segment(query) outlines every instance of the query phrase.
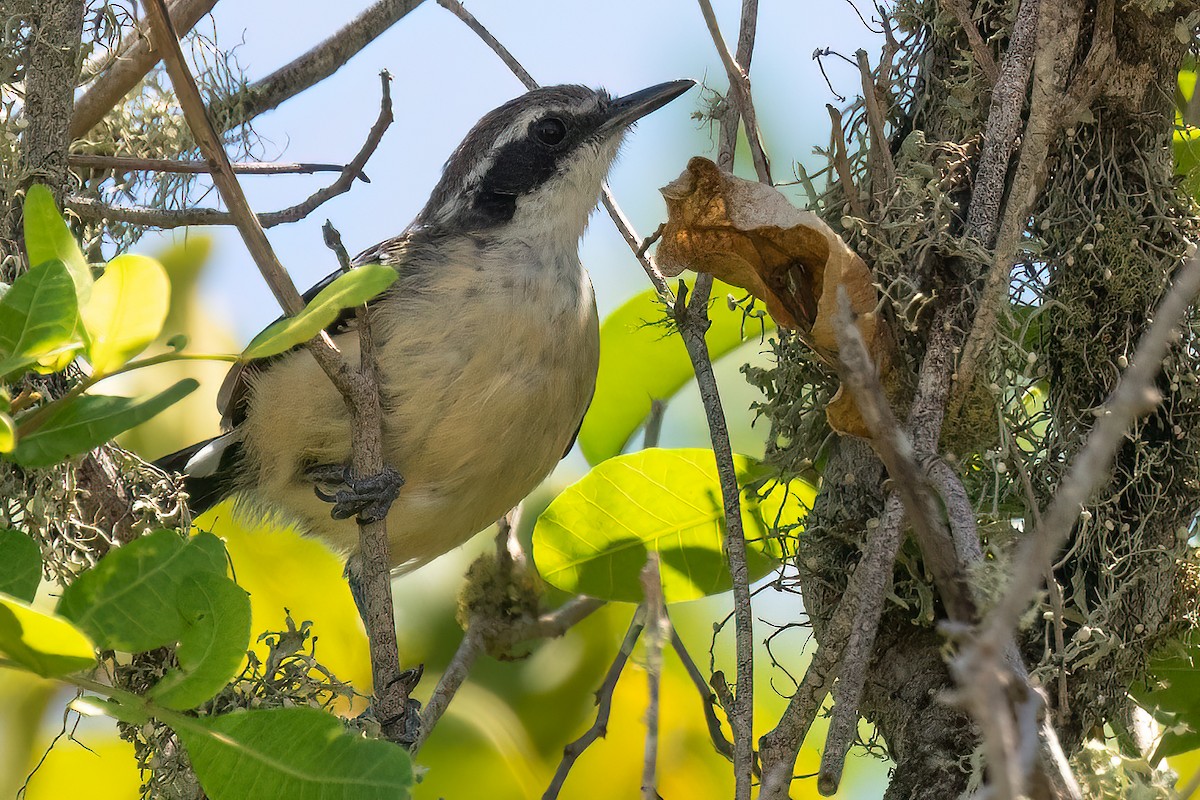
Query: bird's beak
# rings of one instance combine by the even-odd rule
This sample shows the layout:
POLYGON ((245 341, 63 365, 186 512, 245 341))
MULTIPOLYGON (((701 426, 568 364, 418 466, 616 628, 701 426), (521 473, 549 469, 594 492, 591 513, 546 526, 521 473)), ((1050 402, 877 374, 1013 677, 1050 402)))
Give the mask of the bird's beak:
POLYGON ((685 79, 656 85, 613 100, 609 107, 609 116, 602 124, 600 130, 607 133, 623 129, 644 116, 662 107, 695 86, 695 80, 685 79))

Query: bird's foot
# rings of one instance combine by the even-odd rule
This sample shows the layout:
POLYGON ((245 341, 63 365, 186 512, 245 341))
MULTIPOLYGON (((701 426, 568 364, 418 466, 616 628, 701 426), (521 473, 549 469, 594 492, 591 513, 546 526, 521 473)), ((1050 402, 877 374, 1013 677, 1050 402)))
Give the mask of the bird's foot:
POLYGON ((376 699, 384 695, 388 695, 402 687, 408 699, 404 711, 385 719, 379 718, 377 709, 374 704, 363 713, 363 717, 374 718, 389 739, 407 748, 415 744, 419 736, 421 703, 411 696, 423 674, 423 664, 403 671, 381 692, 376 695, 376 699))
POLYGON ((378 474, 362 477, 355 477, 348 466, 334 464, 310 466, 305 475, 314 483, 314 492, 318 498, 333 505, 331 516, 339 521, 357 515, 358 522, 365 524, 385 519, 405 480, 397 470, 386 466, 378 474))

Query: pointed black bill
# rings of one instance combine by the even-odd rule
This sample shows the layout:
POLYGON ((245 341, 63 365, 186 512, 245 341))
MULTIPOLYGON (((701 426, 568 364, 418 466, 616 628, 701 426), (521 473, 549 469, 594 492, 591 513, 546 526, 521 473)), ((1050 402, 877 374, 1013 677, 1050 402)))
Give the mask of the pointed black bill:
POLYGON ((664 106, 696 85, 694 80, 684 79, 656 85, 613 100, 609 107, 609 116, 601 126, 601 130, 608 131, 626 127, 646 115, 664 106))

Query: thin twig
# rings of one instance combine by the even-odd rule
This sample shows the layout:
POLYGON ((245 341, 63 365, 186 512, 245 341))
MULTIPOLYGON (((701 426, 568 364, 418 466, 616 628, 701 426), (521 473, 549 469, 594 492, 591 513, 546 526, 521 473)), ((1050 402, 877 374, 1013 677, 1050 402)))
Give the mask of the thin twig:
MULTIPOLYGON (((151 71, 162 55, 152 48, 149 27, 142 24, 120 42, 116 55, 107 70, 97 77, 76 101, 71 119, 70 136, 72 140, 82 138, 112 110, 151 71)), ((174 30, 185 36, 215 4, 217 0, 174 0, 169 7, 169 14, 174 30)))
POLYGON ((715 750, 731 762, 733 758, 733 745, 726 737, 716 713, 716 697, 673 626, 671 626, 670 633, 672 647, 701 697, 704 717, 709 734, 715 750))
MULTIPOLYGON (((729 51, 722 36, 710 0, 698 0, 701 11, 719 56, 727 73, 733 105, 745 124, 747 137, 757 177, 763 184, 772 185, 769 163, 762 145, 753 103, 748 72, 729 51)), ((742 40, 746 42, 747 50, 742 56, 748 63, 752 53, 757 3, 753 0, 745 0, 743 6, 742 25, 742 40), (749 13, 752 21, 746 21, 749 13)), ((731 170, 736 135, 728 141, 723 135, 717 161, 726 169, 731 170)))
POLYGON ((861 49, 856 52, 856 60, 859 70, 870 135, 869 154, 874 168, 870 170, 873 178, 873 193, 877 200, 882 198, 883 194, 894 186, 896 175, 895 167, 886 133, 886 118, 881 106, 876 82, 871 72, 867 52, 861 49))
POLYGON ((564 747, 563 756, 547 789, 541 800, 556 800, 574 764, 582 753, 597 739, 606 735, 608 721, 611 713, 612 699, 616 684, 637 640, 645 625, 645 605, 638 605, 629 627, 596 695, 597 714, 594 722, 580 737, 564 747))
POLYGON ((437 0, 438 4, 452 13, 472 30, 483 42, 487 44, 522 83, 529 89, 537 88, 538 84, 506 47, 494 37, 486 27, 460 3, 455 0, 437 0))
POLYGON ((248 121, 275 108, 292 97, 303 92, 332 75, 350 59, 420 4, 422 0, 379 0, 335 33, 299 57, 230 97, 214 101, 211 107, 212 117, 223 130, 248 121))
MULTIPOLYGON (((145 0, 156 51, 160 52, 195 142, 212 166, 213 181, 237 222, 237 228, 261 273, 287 314, 294 315, 304 308, 304 302, 274 252, 248 202, 207 113, 195 81, 184 59, 177 35, 171 25, 163 0, 145 0)), ((357 577, 370 643, 376 712, 386 737, 397 742, 411 735, 405 729, 409 687, 401 679, 391 592, 386 521, 360 525, 359 551, 354 560, 362 567, 357 577)), ((349 365, 326 337, 315 337, 307 347, 347 402, 352 417, 352 470, 358 475, 375 475, 383 471, 381 414, 370 332, 365 315, 359 314, 363 364, 357 370, 349 365)))
POLYGON ((657 762, 659 735, 660 699, 663 642, 667 635, 669 625, 667 621, 657 552, 651 552, 641 573, 647 618, 645 655, 648 690, 648 698, 645 718, 647 731, 645 739, 641 791, 642 800, 659 800, 657 789, 657 762))
MULTIPOLYGON (((186 174, 207 174, 211 170, 207 162, 199 160, 182 160, 158 158, 146 158, 127 156, 109 156, 89 154, 68 154, 68 165, 77 168, 123 171, 153 171, 186 174)), ((344 172, 348 165, 320 163, 259 162, 235 162, 230 165, 236 174, 268 175, 281 174, 311 174, 323 172, 344 172)), ((362 172, 355 177, 369 184, 370 179, 362 172)))
MULTIPOLYGON (((750 73, 757 27, 758 7, 758 0, 743 0, 735 60, 746 74, 750 73)), ((719 166, 728 171, 732 171, 733 159, 736 147, 740 110, 735 104, 727 104, 720 120, 718 147, 718 153, 728 153, 729 157, 726 162, 719 162, 719 166)))
POLYGON ((994 246, 1010 157, 1017 145, 1017 135, 1022 118, 1036 43, 1041 0, 1023 0, 1020 4, 1009 41, 1009 45, 992 92, 991 104, 983 137, 983 143, 967 218, 968 232, 987 248, 994 246))
POLYGON ((841 112, 832 105, 827 103, 826 107, 832 123, 832 137, 834 144, 834 151, 831 158, 840 185, 844 194, 851 213, 855 217, 865 220, 866 212, 853 179, 846 150, 843 129, 843 122, 841 112))
MULTIPOLYGON (((390 75, 385 71, 380 74, 382 95, 379 114, 360 150, 350 163, 341 168, 341 173, 333 182, 315 192, 300 203, 284 209, 255 215, 261 228, 297 222, 304 219, 326 202, 351 190, 356 178, 363 177, 363 168, 374 153, 393 120, 393 109, 390 91, 390 75)), ((231 207, 229 211, 199 208, 176 210, 113 206, 88 198, 72 196, 65 199, 64 205, 85 220, 103 220, 166 229, 188 226, 215 225, 238 225, 240 216, 231 207)), ((230 170, 237 171, 232 164, 230 170)))
POLYGON ((977 65, 982 71, 989 86, 995 86, 999 76, 999 70, 991 51, 983 40, 976 24, 962 4, 962 0, 941 0, 942 5, 950 10, 955 16, 965 31, 972 53, 977 65))

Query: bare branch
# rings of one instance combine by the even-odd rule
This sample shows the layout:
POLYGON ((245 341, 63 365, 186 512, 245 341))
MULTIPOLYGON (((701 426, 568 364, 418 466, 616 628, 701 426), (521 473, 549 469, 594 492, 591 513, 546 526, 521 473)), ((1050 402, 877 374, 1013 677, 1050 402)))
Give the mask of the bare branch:
POLYGON ((831 158, 838 180, 852 215, 861 219, 866 218, 866 212, 853 179, 846 150, 843 129, 843 122, 841 112, 832 105, 827 103, 826 107, 832 123, 832 136, 834 148, 831 158))
POLYGON ((487 44, 522 83, 528 89, 537 88, 538 83, 525 69, 506 47, 500 42, 460 3, 455 0, 438 0, 438 4, 452 13, 472 30, 483 42, 487 44))
POLYGON ((886 120, 880 101, 877 85, 871 71, 866 51, 861 49, 856 52, 856 60, 859 70, 870 135, 869 148, 870 157, 875 168, 871 170, 874 181, 873 193, 879 198, 894 185, 896 174, 895 167, 886 133, 886 120))
POLYGON ((642 800, 660 800, 657 790, 657 760, 659 736, 659 703, 661 682, 663 642, 669 627, 662 590, 658 556, 657 552, 650 552, 641 574, 647 618, 645 655, 648 687, 648 699, 645 717, 647 730, 644 748, 644 762, 641 789, 642 800))
POLYGON ((670 632, 672 646, 701 697, 706 725, 715 750, 721 755, 732 761, 733 757, 733 746, 725 736, 715 710, 715 696, 678 634, 677 630, 672 626, 670 632))
MULTIPOLYGON (((305 218, 325 203, 351 189, 356 178, 363 177, 363 168, 374 153, 393 119, 392 102, 390 92, 390 76, 386 71, 380 74, 382 95, 379 115, 359 152, 350 163, 341 168, 341 174, 330 184, 317 191, 300 203, 285 209, 255 215, 261 228, 297 222, 305 218)), ((211 225, 238 225, 239 217, 234 212, 203 208, 173 210, 136 207, 111 206, 89 198, 73 196, 65 199, 64 205, 85 220, 104 220, 164 229, 188 226, 211 225)), ((205 161, 203 172, 212 171, 205 161)), ((237 172, 237 166, 230 165, 231 172, 237 172)))
POLYGON ((214 101, 211 110, 212 117, 223 130, 248 121, 272 109, 332 75, 360 51, 420 4, 422 0, 379 0, 334 34, 301 56, 233 96, 214 101))
POLYGON ((27 124, 22 137, 20 157, 21 183, 26 186, 35 181, 45 184, 57 198, 61 196, 67 175, 66 153, 70 142, 67 121, 70 117, 79 68, 76 58, 81 39, 85 3, 81 0, 43 0, 33 5, 32 20, 25 73, 23 119, 27 124))
POLYGON ((994 246, 1010 157, 1017 145, 1017 135, 1021 121, 1036 44, 1040 0, 1023 0, 1020 4, 998 78, 994 86, 974 187, 967 217, 968 232, 987 248, 994 246))
MULTIPOLYGON (((153 171, 184 174, 207 174, 211 171, 207 162, 196 160, 182 160, 125 156, 110 156, 86 154, 68 154, 68 165, 74 168, 122 171, 153 171)), ((347 165, 319 163, 263 162, 235 162, 230 165, 236 174, 266 175, 283 174, 313 174, 323 172, 341 172, 347 170, 347 165)), ((364 182, 370 183, 369 178, 362 172, 355 177, 364 182)))
POLYGON ((608 721, 611 713, 612 699, 616 684, 637 640, 645 625, 645 605, 639 605, 616 655, 596 695, 597 714, 593 725, 577 739, 564 747, 563 756, 542 800, 556 800, 571 769, 582 753, 597 739, 606 735, 608 721))
POLYGON ((941 0, 943 6, 953 13, 965 31, 974 59, 986 78, 989 86, 995 86, 999 77, 999 70, 991 51, 983 40, 975 23, 960 0, 941 0))
MULTIPOLYGON (((193 76, 186 63, 162 0, 145 0, 156 49, 161 55, 196 143, 212 167, 213 180, 237 222, 238 229, 262 275, 287 313, 293 315, 304 308, 303 300, 275 254, 245 196, 209 118, 193 76)), ((357 586, 370 643, 376 712, 386 737, 396 742, 411 738, 406 726, 409 686, 401 679, 391 592, 386 520, 360 524, 359 550, 348 569, 357 586)), ((359 315, 362 363, 357 370, 349 365, 326 337, 316 337, 307 348, 346 400, 352 419, 352 469, 356 475, 377 475, 383 472, 381 413, 370 329, 364 312, 359 315)))
MULTIPOLYGON (((744 122, 753 162, 759 182, 772 185, 768 160, 763 149, 753 103, 748 72, 729 51, 721 34, 710 0, 697 0, 717 51, 726 70, 734 105, 744 122)), ((745 0, 743 8, 741 41, 746 43, 746 52, 742 57, 748 62, 752 52, 757 4, 756 0, 745 0), (747 12, 753 21, 747 22, 747 12)), ((734 135, 727 140, 724 134, 725 124, 723 119, 720 151, 718 155, 719 162, 727 171, 732 169, 734 147, 736 143, 736 127, 734 135)))
MULTIPOLYGON (((144 23, 138 25, 133 33, 123 39, 109 68, 93 81, 76 102, 70 128, 70 138, 74 140, 84 137, 144 78, 160 59, 160 55, 151 46, 149 26, 144 23)), ((215 4, 217 0, 175 0, 169 4, 169 14, 174 29, 181 35, 188 33, 215 4)))
MULTIPOLYGON (((750 72, 757 27, 758 0, 743 0, 735 61, 748 76, 750 72)), ((736 146, 740 109, 729 103, 721 116, 718 146, 718 153, 728 153, 729 157, 726 162, 718 163, 722 168, 732 171, 733 155, 736 150, 736 146)))

